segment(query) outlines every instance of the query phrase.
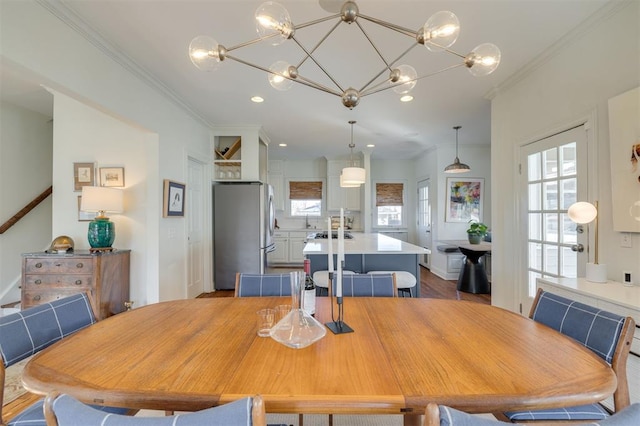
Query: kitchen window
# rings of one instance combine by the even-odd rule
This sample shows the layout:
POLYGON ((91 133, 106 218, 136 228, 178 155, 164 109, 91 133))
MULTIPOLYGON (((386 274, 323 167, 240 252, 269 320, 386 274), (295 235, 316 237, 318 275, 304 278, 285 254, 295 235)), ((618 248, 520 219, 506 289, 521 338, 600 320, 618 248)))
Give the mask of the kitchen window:
POLYGON ((376 210, 376 225, 380 227, 401 227, 405 226, 403 211, 404 199, 404 183, 376 183, 375 188, 376 210))
POLYGON ((289 181, 290 216, 321 216, 322 208, 322 181, 289 181))

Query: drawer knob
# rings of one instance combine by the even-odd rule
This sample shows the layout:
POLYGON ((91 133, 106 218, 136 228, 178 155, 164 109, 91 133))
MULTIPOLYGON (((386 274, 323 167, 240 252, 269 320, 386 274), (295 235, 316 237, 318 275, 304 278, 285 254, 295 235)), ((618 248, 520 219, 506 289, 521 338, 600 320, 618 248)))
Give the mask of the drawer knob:
POLYGON ((39 284, 38 285, 42 283, 41 279, 37 279, 36 281, 35 279, 35 284, 39 284))
POLYGON ((42 267, 42 263, 36 263, 35 266, 36 268, 40 268, 42 267))
POLYGON ((37 295, 33 297, 34 302, 35 301, 39 301, 41 300, 41 296, 39 295, 37 295))
POLYGON ((83 263, 79 263, 75 266, 78 268, 83 268, 83 263))
POLYGON ((62 264, 58 262, 56 263, 55 264, 56 267, 60 267, 61 265, 62 264))
POLYGON ((75 283, 76 285, 80 285, 82 284, 82 280, 76 280, 75 283))

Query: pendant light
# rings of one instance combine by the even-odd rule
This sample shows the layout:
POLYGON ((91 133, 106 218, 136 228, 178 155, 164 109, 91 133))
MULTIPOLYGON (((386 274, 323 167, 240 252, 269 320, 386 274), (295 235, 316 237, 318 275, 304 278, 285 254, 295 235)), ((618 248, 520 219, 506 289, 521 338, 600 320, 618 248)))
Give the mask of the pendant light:
POLYGON ((365 183, 366 177, 366 170, 363 168, 357 167, 353 159, 353 148, 356 146, 353 142, 353 125, 357 122, 352 120, 348 122, 351 126, 351 141, 349 147, 351 151, 350 158, 349 167, 343 168, 341 176, 341 187, 353 187, 358 186, 365 183))
POLYGON ((455 126, 452 128, 456 130, 456 156, 454 162, 446 167, 445 166, 444 173, 462 173, 469 172, 471 169, 467 164, 461 163, 458 157, 458 132, 461 126, 455 126))

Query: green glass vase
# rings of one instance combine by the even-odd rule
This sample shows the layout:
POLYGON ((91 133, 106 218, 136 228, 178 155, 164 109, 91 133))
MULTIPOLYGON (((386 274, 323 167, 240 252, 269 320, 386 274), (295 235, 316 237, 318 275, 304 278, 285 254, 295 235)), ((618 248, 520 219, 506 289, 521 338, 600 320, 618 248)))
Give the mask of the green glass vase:
POLYGON ((115 239, 115 227, 114 223, 109 221, 107 217, 96 218, 89 223, 88 232, 88 239, 89 243, 92 248, 106 248, 111 247, 115 239))

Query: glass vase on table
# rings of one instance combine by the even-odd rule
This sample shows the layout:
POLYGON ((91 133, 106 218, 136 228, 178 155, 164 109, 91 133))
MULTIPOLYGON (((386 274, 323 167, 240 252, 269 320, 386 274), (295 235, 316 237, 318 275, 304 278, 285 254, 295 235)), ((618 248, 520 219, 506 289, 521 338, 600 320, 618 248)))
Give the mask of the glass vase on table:
POLYGON ((306 274, 301 271, 290 272, 292 307, 291 311, 273 327, 270 332, 270 336, 279 343, 289 347, 298 349, 306 347, 323 338, 326 334, 326 330, 324 326, 302 308, 304 295, 305 281, 306 274))

